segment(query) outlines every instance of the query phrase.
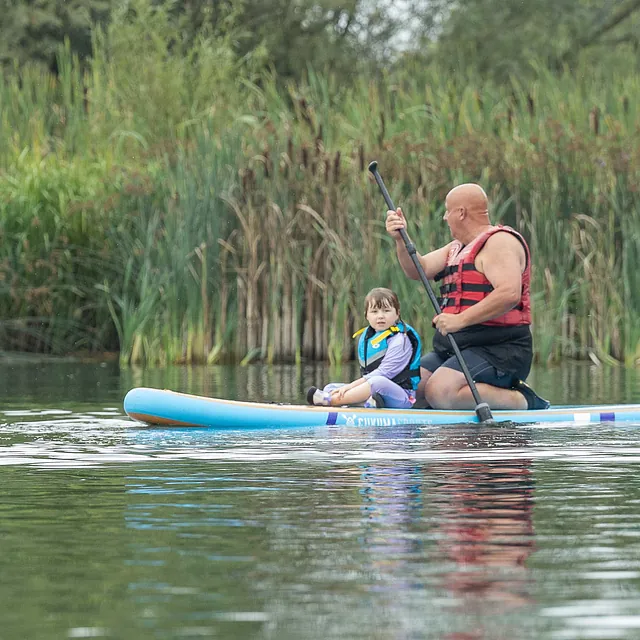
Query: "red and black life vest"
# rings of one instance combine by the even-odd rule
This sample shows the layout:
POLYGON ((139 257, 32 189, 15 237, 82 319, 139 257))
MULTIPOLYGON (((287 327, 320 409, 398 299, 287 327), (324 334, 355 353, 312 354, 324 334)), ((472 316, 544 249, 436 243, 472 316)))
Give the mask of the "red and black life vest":
POLYGON ((497 232, 508 232, 515 236, 521 243, 525 250, 526 264, 522 277, 522 294, 520 303, 503 315, 479 324, 491 326, 514 326, 531 324, 530 297, 530 253, 526 241, 518 232, 507 226, 495 225, 477 237, 468 245, 464 246, 455 240, 449 252, 445 269, 435 277, 435 281, 442 280, 440 305, 444 313, 456 314, 461 312, 485 298, 494 289, 487 278, 475 268, 475 259, 489 238, 497 232))

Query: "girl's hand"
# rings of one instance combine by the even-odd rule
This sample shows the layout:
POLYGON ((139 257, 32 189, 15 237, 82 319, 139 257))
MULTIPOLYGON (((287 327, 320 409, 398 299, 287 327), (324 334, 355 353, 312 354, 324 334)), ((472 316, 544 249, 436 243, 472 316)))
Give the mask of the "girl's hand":
POLYGON ((345 387, 341 387, 331 392, 331 400, 336 402, 340 404, 343 400, 345 392, 348 390, 346 386, 345 387))

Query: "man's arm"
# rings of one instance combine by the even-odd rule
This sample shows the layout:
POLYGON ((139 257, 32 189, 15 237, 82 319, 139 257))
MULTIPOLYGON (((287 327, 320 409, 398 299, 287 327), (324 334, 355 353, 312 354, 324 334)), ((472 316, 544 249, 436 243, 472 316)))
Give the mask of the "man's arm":
MULTIPOLYGON (((407 277, 415 280, 419 280, 419 274, 407 250, 399 230, 406 227, 406 221, 400 208, 395 211, 387 211, 386 229, 394 239, 396 244, 396 251, 400 265, 407 277)), ((444 269, 449 251, 452 243, 424 255, 416 254, 428 279, 432 280, 438 273, 444 269)))
MULTIPOLYGON (((436 275, 442 271, 445 267, 451 243, 424 255, 416 254, 428 280, 433 280, 436 275)), ((396 241, 396 251, 399 262, 406 276, 412 279, 416 280, 420 279, 418 272, 402 240, 396 241)))

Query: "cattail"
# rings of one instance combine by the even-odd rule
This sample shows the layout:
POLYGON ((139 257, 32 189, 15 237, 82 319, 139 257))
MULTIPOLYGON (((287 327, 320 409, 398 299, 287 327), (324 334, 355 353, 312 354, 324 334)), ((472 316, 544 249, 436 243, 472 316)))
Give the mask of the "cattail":
POLYGON ((269 178, 270 177, 271 169, 271 163, 270 154, 268 149, 265 149, 263 154, 264 158, 264 165, 265 177, 269 178))
POLYGON ((589 115, 590 125, 591 129, 596 136, 599 135, 599 129, 600 111, 598 107, 594 106, 591 110, 589 115))
POLYGON ((319 127, 318 133, 316 137, 315 142, 316 154, 320 156, 323 150, 323 126, 322 123, 319 127))
POLYGON ((527 102, 529 114, 532 118, 535 114, 535 105, 534 100, 531 94, 527 94, 527 102))
POLYGON ((290 169, 292 164, 293 158, 293 143, 291 137, 289 137, 287 143, 287 151, 284 158, 284 174, 285 178, 289 178, 290 174, 290 169))
POLYGON ((305 99, 301 98, 299 101, 299 105, 301 110, 301 115, 303 119, 312 130, 313 128, 313 122, 309 114, 309 108, 307 103, 305 99))

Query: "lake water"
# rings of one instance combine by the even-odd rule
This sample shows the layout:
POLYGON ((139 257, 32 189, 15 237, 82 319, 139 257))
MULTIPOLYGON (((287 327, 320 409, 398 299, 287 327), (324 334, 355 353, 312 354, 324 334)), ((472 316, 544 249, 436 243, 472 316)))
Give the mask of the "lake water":
MULTIPOLYGON (((202 429, 143 429, 122 415, 122 398, 131 387, 144 385, 237 399, 301 401, 307 386, 354 375, 353 368, 266 366, 121 370, 113 363, 38 362, 0 359, 0 471, 2 482, 0 508, 0 639, 98 638, 326 638, 474 640, 640 638, 640 425, 555 425, 540 427, 472 427, 330 428, 216 433, 202 429)), ((536 369, 529 381, 555 404, 640 401, 640 373, 572 364, 556 369, 536 369)))

